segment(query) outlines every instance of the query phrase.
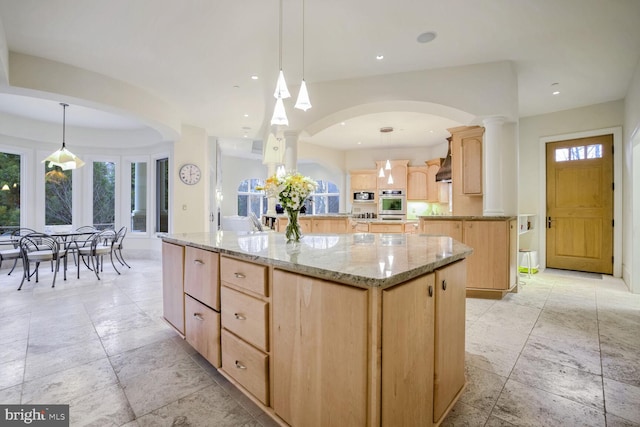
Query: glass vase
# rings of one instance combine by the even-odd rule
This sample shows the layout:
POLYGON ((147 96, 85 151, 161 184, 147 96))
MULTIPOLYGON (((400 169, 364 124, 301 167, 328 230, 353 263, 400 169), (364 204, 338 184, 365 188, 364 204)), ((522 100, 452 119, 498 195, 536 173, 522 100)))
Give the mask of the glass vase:
POLYGON ((288 242, 298 242, 302 236, 299 223, 298 218, 300 211, 292 209, 286 209, 287 214, 288 218, 288 223, 285 230, 285 235, 288 242))

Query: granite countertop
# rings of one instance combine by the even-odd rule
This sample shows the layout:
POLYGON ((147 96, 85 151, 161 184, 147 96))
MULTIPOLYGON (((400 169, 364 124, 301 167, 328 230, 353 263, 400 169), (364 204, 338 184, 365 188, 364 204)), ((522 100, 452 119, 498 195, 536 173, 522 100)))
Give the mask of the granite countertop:
POLYGON ((501 221, 517 219, 517 216, 513 215, 505 216, 441 216, 435 215, 437 216, 418 216, 419 219, 432 220, 473 220, 496 221, 501 221))
POLYGON ((392 286, 425 274, 464 258, 473 252, 471 248, 449 237, 414 234, 390 234, 368 233, 333 234, 307 234, 297 243, 287 243, 283 233, 267 232, 239 232, 219 231, 211 233, 196 233, 161 235, 162 239, 167 242, 187 245, 231 255, 253 262, 266 264, 314 277, 363 288, 392 286))

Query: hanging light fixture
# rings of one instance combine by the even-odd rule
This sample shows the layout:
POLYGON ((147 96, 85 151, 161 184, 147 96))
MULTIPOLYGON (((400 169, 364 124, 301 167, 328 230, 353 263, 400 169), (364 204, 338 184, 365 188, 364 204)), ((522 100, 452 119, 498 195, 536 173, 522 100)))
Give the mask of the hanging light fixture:
POLYGON ((279 5, 279 67, 280 69, 274 95, 276 102, 273 115, 271 121, 271 125, 281 125, 288 126, 288 120, 282 99, 288 98, 291 96, 287 87, 282 68, 282 19, 283 11, 282 0, 280 0, 279 5))
POLYGON ((304 75, 305 69, 305 53, 304 55, 305 48, 305 18, 305 2, 306 1, 302 0, 302 80, 299 93, 294 108, 306 111, 312 107, 309 97, 307 89, 304 75))
POLYGON ((65 142, 66 112, 66 108, 69 105, 65 103, 59 103, 63 108, 63 124, 62 143, 62 147, 44 159, 41 163, 49 162, 49 167, 57 166, 64 170, 76 169, 84 166, 85 162, 80 159, 68 150, 66 148, 65 142))

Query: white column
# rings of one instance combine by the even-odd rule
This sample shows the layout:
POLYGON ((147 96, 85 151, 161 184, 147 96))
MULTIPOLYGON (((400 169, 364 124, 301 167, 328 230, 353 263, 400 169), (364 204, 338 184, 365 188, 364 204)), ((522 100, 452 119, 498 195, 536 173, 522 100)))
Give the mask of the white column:
POLYGON ((297 170, 297 155, 298 133, 293 131, 285 131, 284 136, 286 145, 284 162, 285 168, 287 172, 297 170))
MULTIPOLYGON (((276 215, 275 205, 278 203, 275 197, 267 197, 267 210, 266 214, 272 216, 276 215)), ((267 177, 270 177, 276 174, 277 164, 273 162, 269 162, 267 165, 267 177)))
POLYGON ((501 151, 502 141, 502 127, 504 123, 504 118, 500 117, 491 117, 482 120, 485 128, 483 153, 484 161, 484 183, 483 187, 484 199, 484 205, 483 214, 489 216, 504 216, 503 196, 502 155, 501 151))

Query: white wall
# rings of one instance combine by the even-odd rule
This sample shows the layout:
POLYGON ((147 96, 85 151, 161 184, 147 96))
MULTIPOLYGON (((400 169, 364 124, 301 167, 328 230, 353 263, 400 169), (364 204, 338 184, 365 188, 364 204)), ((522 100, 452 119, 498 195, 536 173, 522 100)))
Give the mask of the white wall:
POLYGON ((640 178, 640 62, 636 69, 624 103, 625 109, 623 133, 623 229, 623 279, 634 293, 640 293, 640 265, 635 267, 633 261, 638 259, 640 255, 640 233, 638 229, 640 225, 640 185, 635 184, 640 178))
MULTIPOLYGON (((518 203, 520 213, 537 214, 537 219, 534 231, 521 236, 521 247, 526 247, 540 251, 545 243, 541 240, 540 228, 544 227, 544 218, 547 212, 541 211, 540 200, 546 192, 546 188, 540 188, 541 174, 545 160, 540 154, 542 139, 555 136, 622 126, 624 118, 624 102, 620 100, 549 114, 521 118, 519 122, 519 160, 518 164, 519 174, 518 203)), ((621 187, 619 191, 624 191, 624 182, 617 184, 621 187)), ((622 165, 615 164, 616 169, 622 165)), ((542 265, 545 260, 540 260, 542 265)))
POLYGON ((220 168, 221 168, 222 183, 223 199, 221 205, 221 215, 226 216, 237 215, 237 192, 239 183, 246 179, 255 178, 267 178, 267 166, 262 164, 261 160, 236 157, 222 155, 220 168))

